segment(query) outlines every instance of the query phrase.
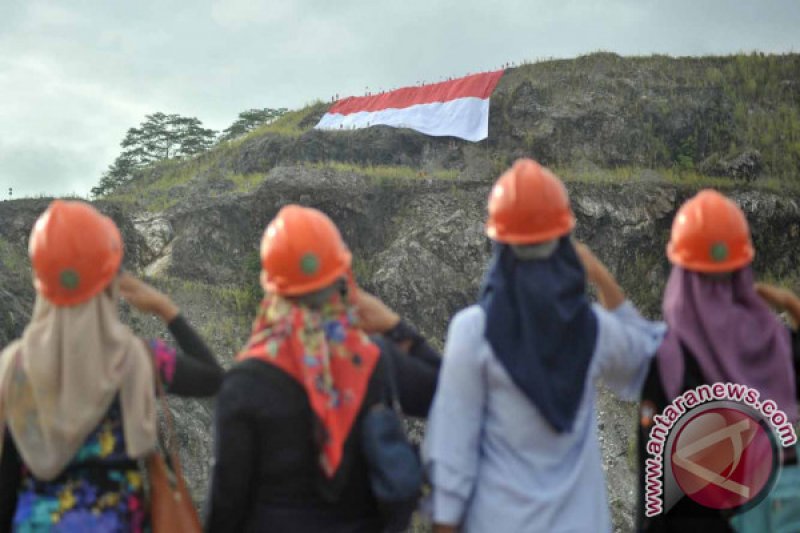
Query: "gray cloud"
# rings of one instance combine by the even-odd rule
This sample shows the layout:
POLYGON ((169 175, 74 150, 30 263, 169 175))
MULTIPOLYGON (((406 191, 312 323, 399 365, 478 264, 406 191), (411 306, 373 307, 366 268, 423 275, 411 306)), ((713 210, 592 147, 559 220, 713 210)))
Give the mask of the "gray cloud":
POLYGON ((34 0, 0 3, 0 197, 10 185, 20 194, 86 194, 118 152, 118 144, 128 127, 138 124, 145 114, 159 110, 197 116, 216 130, 227 126, 239 111, 252 107, 298 107, 314 100, 364 92, 364 88, 389 88, 494 68, 505 62, 550 57, 569 57, 602 49, 628 55, 655 53, 678 55, 724 54, 745 51, 785 52, 800 49, 800 4, 794 0, 602 0, 509 0, 502 3, 482 0, 410 0, 399 2, 336 0, 227 0, 110 2, 83 0, 68 2, 34 0))

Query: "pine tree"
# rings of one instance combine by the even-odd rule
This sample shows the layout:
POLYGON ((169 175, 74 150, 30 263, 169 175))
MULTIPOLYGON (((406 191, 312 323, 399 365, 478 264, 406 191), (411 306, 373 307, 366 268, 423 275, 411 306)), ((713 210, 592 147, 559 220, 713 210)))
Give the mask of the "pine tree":
POLYGON ((106 195, 131 179, 136 171, 148 165, 161 160, 179 157, 189 157, 206 151, 214 142, 216 134, 214 130, 203 128, 200 120, 194 117, 183 117, 177 114, 167 114, 159 112, 147 116, 138 127, 130 128, 121 143, 122 152, 104 173, 98 185, 90 190, 95 197, 106 195))
POLYGON ((285 108, 271 109, 273 108, 265 108, 261 109, 251 109, 239 113, 238 119, 229 127, 224 130, 219 141, 227 141, 246 134, 262 125, 270 123, 285 114, 288 110, 285 108))

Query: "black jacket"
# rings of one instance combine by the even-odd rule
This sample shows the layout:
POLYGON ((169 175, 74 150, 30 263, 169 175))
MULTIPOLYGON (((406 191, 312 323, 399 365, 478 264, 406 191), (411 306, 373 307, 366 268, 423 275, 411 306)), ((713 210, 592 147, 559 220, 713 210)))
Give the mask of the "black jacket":
POLYGON ((385 358, 391 357, 399 399, 405 413, 413 416, 426 417, 434 395, 440 362, 439 356, 422 341, 416 343, 410 355, 400 352, 390 341, 378 340, 382 356, 373 373, 361 411, 345 444, 342 462, 334 479, 326 479, 319 467, 314 437, 318 422, 311 409, 305 390, 295 379, 273 365, 254 359, 245 360, 232 368, 225 377, 217 402, 215 433, 214 467, 208 504, 207 531, 212 532, 373 532, 382 529, 370 487, 367 466, 360 450, 360 427, 367 407, 381 401, 385 385, 385 358))

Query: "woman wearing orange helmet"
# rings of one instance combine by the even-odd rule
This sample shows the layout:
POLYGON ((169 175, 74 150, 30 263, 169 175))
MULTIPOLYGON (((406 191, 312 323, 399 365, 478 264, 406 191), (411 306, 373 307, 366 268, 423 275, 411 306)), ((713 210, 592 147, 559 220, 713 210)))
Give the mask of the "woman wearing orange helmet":
POLYGON ((37 220, 28 243, 37 295, 32 317, 21 338, 10 344, 0 355, 0 508, 0 531, 61 531, 140 532, 148 526, 142 481, 136 460, 152 452, 156 444, 155 367, 171 392, 186 396, 213 395, 220 383, 223 372, 211 353, 180 314, 174 303, 166 296, 128 274, 118 275, 123 255, 122 240, 117 226, 87 203, 55 200, 37 220), (188 358, 158 340, 147 344, 120 322, 117 308, 120 295, 138 309, 156 314, 166 323, 188 358))
POLYGON ((354 287, 351 271, 351 254, 332 221, 317 209, 291 205, 284 207, 269 224, 261 242, 261 281, 266 293, 255 320, 250 339, 238 355, 236 364, 226 376, 218 399, 215 426, 215 458, 209 500, 208 531, 379 532, 385 525, 370 484, 370 474, 361 440, 366 411, 383 400, 385 365, 392 369, 401 406, 407 414, 426 417, 438 376, 439 357, 426 342, 378 299, 354 287), (410 355, 398 354, 397 347, 402 345, 410 355), (367 333, 382 333, 381 338, 368 338, 367 333))
POLYGON ((616 281, 586 246, 573 244, 569 235, 576 224, 563 183, 549 171, 532 160, 519 160, 496 183, 489 197, 487 234, 496 244, 479 302, 457 314, 450 324, 439 385, 429 419, 425 443, 426 466, 433 485, 432 512, 437 532, 462 531, 472 532, 611 531, 597 430, 594 381, 601 379, 622 398, 637 399, 651 357, 661 341, 664 326, 644 321, 625 298, 616 281), (604 308, 590 304, 586 292, 586 279, 595 284, 604 308))
MULTIPOLYGON (((735 203, 716 191, 704 190, 686 202, 679 210, 674 220, 666 254, 673 266, 664 294, 663 313, 668 326, 668 332, 647 376, 642 396, 639 447, 641 477, 640 490, 639 527, 644 531, 732 531, 729 520, 740 504, 737 493, 728 490, 716 495, 697 485, 691 494, 677 487, 688 486, 683 465, 672 465, 672 453, 661 452, 665 471, 663 512, 652 517, 645 517, 645 482, 648 439, 657 417, 678 396, 703 384, 732 383, 751 387, 760 393, 762 401, 773 400, 794 425, 798 419, 792 339, 789 331, 768 308, 762 298, 781 307, 786 307, 800 319, 800 302, 790 293, 766 285, 756 288, 750 265, 755 254, 745 214, 735 203)), ((741 524, 750 523, 749 531, 776 531, 765 518, 769 505, 739 518, 741 524)), ((687 416, 677 420, 669 435, 679 435, 684 422, 692 418, 687 416)), ((799 482, 795 466, 792 472, 784 471, 782 481, 799 482)), ((784 458, 784 465, 797 463, 793 447, 784 458)), ((728 473, 746 485, 750 474, 728 473)), ((800 525, 796 520, 791 527, 780 531, 797 531, 800 525)))

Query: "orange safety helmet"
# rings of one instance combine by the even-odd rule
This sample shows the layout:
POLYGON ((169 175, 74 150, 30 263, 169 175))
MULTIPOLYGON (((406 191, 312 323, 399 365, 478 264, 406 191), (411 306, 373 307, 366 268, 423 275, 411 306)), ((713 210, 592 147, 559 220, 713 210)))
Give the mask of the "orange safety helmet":
POLYGON ((296 296, 313 292, 328 286, 350 269, 352 257, 337 228, 327 215, 319 210, 292 204, 283 207, 269 224, 266 229, 261 242, 262 286, 266 291, 287 296, 296 296))
POLYGON ((489 215, 486 232, 489 237, 496 241, 509 244, 536 244, 557 238, 570 232, 575 227, 575 218, 570 207, 567 191, 562 182, 551 171, 530 159, 520 159, 496 181, 490 194, 488 204, 489 215))
POLYGON ((677 213, 672 226, 671 238, 667 246, 667 254, 670 261, 674 264, 690 270, 706 273, 718 273, 734 271, 752 262, 755 254, 746 217, 740 208, 732 201, 716 191, 708 189, 700 192, 681 206, 677 213))
POLYGON ((73 306, 89 300, 105 288, 117 274, 122 260, 123 252, 122 239, 118 228, 111 219, 103 215, 90 205, 85 202, 54 200, 35 223, 29 241, 29 255, 34 273, 34 286, 41 295, 57 306, 73 306))

